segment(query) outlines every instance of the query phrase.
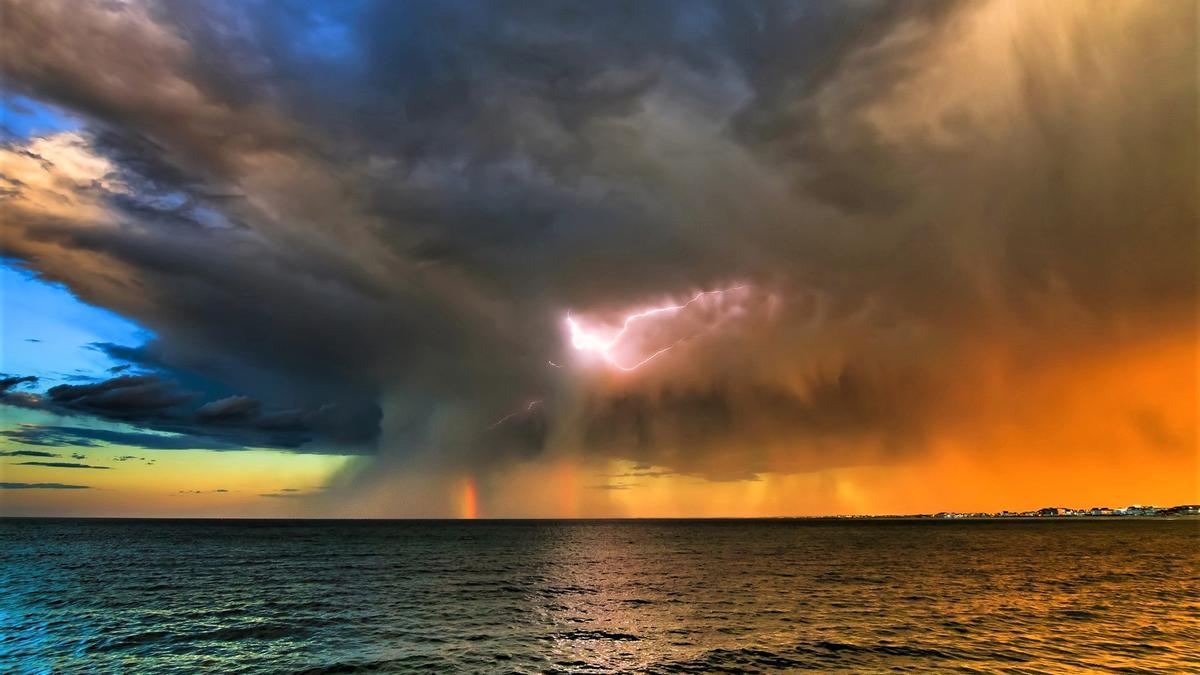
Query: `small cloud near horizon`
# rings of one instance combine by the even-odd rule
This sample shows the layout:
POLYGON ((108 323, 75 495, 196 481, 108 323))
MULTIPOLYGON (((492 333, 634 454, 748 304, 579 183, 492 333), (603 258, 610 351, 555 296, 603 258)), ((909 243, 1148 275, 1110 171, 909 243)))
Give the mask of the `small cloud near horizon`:
POLYGON ((30 483, 8 482, 0 482, 0 489, 55 489, 68 490, 91 489, 90 486, 55 483, 30 483))
POLYGON ((63 456, 60 454, 43 451, 31 450, 14 450, 12 451, 0 451, 0 456, 5 456, 12 457, 16 456, 29 457, 34 457, 57 458, 63 456))
POLYGON ((19 465, 40 466, 54 468, 92 469, 111 469, 111 467, 105 466, 93 465, 65 462, 51 462, 27 461, 15 463, 19 465))

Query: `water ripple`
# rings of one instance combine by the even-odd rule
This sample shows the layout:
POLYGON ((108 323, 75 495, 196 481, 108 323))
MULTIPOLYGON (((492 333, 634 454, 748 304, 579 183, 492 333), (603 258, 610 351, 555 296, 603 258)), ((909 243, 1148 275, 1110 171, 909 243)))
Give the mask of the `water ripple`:
POLYGON ((153 672, 316 673, 417 671, 654 673, 927 670, 970 672, 1198 672, 1200 662, 1200 532, 1195 521, 965 522, 694 521, 572 522, 33 521, 4 518, 0 527, 0 672, 153 672))

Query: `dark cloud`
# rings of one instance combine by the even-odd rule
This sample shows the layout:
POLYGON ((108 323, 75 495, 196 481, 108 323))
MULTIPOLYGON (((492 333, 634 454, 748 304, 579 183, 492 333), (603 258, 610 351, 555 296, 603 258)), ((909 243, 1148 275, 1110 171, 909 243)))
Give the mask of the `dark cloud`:
MULTIPOLYGON (((66 426, 25 426, 0 433, 14 440, 39 445, 95 447, 102 442, 157 449, 198 448, 230 450, 246 447, 300 448, 322 432, 328 440, 337 437, 338 426, 370 427, 370 417, 355 419, 355 413, 329 403, 314 410, 278 410, 263 412, 260 402, 245 396, 230 396, 196 406, 199 393, 184 391, 178 382, 158 375, 121 375, 110 379, 81 385, 59 385, 51 388, 43 395, 28 393, 12 394, 2 402, 66 416, 89 416, 111 421, 138 425, 156 433, 129 432, 66 426)), ((357 450, 352 442, 332 448, 337 452, 352 453, 357 450)))
POLYGON ((35 376, 5 376, 0 379, 0 392, 6 393, 11 389, 24 384, 33 384, 37 382, 39 378, 35 376))
POLYGON ((245 396, 232 396, 205 404, 198 409, 195 414, 197 418, 210 422, 242 420, 259 416, 261 409, 260 402, 245 396))
POLYGON ((106 444, 155 450, 190 449, 233 450, 242 448, 242 444, 207 437, 184 434, 167 434, 136 431, 122 431, 110 429, 72 426, 22 424, 13 429, 0 431, 0 435, 11 441, 32 445, 55 447, 101 447, 106 444))
POLYGON ((42 397, 36 394, 29 392, 4 392, 0 394, 0 403, 13 407, 34 409, 40 406, 42 402, 42 397))
POLYGON ((193 394, 179 391, 172 383, 151 375, 123 375, 94 384, 80 385, 59 385, 48 389, 47 395, 51 402, 72 409, 98 413, 116 418, 129 417, 140 417, 174 407, 187 402, 193 398, 193 394))
POLYGON ((15 450, 13 451, 0 451, 0 456, 18 456, 41 457, 47 457, 51 458, 60 457, 63 455, 44 451, 26 450, 15 450))
MULTIPOLYGON (((833 377, 816 377, 805 383, 800 393, 767 383, 757 383, 745 376, 734 381, 716 380, 690 386, 665 385, 652 392, 637 390, 619 394, 607 392, 585 401, 584 444, 602 451, 619 454, 645 465, 680 467, 718 479, 751 479, 756 471, 747 467, 770 465, 779 470, 805 471, 836 461, 843 466, 869 461, 880 447, 874 439, 886 439, 886 454, 891 457, 920 448, 921 428, 909 415, 919 404, 922 384, 900 376, 867 375, 848 368, 833 377), (808 440, 811 452, 779 456, 779 448, 801 437, 808 440)), ((627 475, 666 475, 671 472, 634 471, 627 475)))
POLYGON ((36 404, 37 396, 28 392, 13 392, 13 389, 19 387, 23 384, 33 384, 37 382, 37 376, 31 375, 24 376, 10 376, 0 377, 0 404, 21 407, 29 407, 36 404))
POLYGON ((311 7, 298 3, 61 3, 9 1, 0 64, 13 91, 72 110, 88 121, 82 131, 29 147, 7 147, 16 162, 51 184, 15 183, 3 253, 91 302, 133 318, 158 336, 147 345, 96 347, 146 373, 4 396, 4 403, 137 424, 149 431, 111 441, 74 426, 11 431, 31 441, 128 442, 133 447, 280 447, 378 454, 386 470, 416 456, 484 468, 534 458, 552 446, 717 479, 901 460, 923 451, 942 427, 994 411, 979 395, 997 382, 1017 382, 1068 356, 1168 333, 1194 334, 1197 154, 1194 4, 1167 0, 1098 16, 1084 3, 864 2, 358 3, 311 7), (737 283, 753 287, 727 311, 678 317, 680 347, 644 372, 621 379, 574 367, 560 326, 565 311, 618 318, 625 309, 737 283), (78 155, 108 162, 102 175, 78 176, 78 155), (546 401, 493 428, 533 398, 546 401))
POLYGON ((68 382, 81 382, 94 383, 104 378, 91 374, 87 374, 80 372, 74 372, 76 373, 62 374, 58 377, 68 382))
POLYGON ((297 488, 283 488, 272 492, 258 494, 259 497, 276 498, 300 498, 310 496, 297 488))
POLYGON ((53 462, 28 461, 24 462, 17 462, 16 465, 38 466, 54 468, 89 469, 109 469, 112 467, 65 462, 53 462))
POLYGON ((90 489, 89 486, 65 484, 59 483, 30 483, 8 482, 0 482, 0 489, 66 489, 70 490, 83 489, 90 489))
MULTIPOLYGON (((610 474, 609 477, 618 478, 650 477, 653 478, 678 475, 678 473, 673 471, 651 470, 647 468, 636 468, 635 466, 634 470, 622 473, 614 474, 610 474)), ((646 465, 638 465, 643 467, 646 465)))

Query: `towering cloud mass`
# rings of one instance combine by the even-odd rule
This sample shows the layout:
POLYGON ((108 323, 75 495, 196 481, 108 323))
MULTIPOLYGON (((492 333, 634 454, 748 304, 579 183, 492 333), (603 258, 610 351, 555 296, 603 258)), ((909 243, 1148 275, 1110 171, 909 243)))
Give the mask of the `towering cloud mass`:
POLYGON ((102 346, 138 369, 103 383, 6 394, 8 403, 113 419, 230 442, 374 455, 374 480, 416 464, 482 473, 547 458, 622 459, 715 480, 912 460, 947 444, 968 455, 1040 452, 1147 453, 1185 463, 1196 446, 1197 162, 1196 4, 1187 0, 1089 2, 558 2, 154 3, 3 0, 0 50, 7 94, 62 108, 82 121, 79 130, 8 142, 1 151, 5 256, 154 331, 151 344, 102 346), (735 285, 745 289, 639 323, 628 358, 672 348, 631 373, 572 348, 565 317, 614 333, 625 315, 735 285))

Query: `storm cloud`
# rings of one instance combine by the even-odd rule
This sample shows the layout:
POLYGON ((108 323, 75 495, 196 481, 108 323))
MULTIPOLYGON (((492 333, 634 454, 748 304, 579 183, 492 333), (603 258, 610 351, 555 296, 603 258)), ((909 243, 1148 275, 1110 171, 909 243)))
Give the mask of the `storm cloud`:
MULTIPOLYGON (((715 480, 905 460, 965 421, 1024 410, 1008 393, 1061 359, 1169 335, 1195 337, 1197 218, 1196 6, 1188 1, 1126 2, 1096 13, 1087 3, 365 2, 314 8, 305 3, 88 3, 5 0, 0 60, 9 92, 69 110, 85 122, 80 130, 5 144, 3 256, 153 331, 152 343, 104 347, 146 372, 4 398, 10 404, 143 426, 118 438, 81 427, 22 428, 9 437, 36 444, 118 442, 145 448, 175 447, 164 431, 224 448, 254 445, 375 454, 381 477, 415 459, 484 470, 555 453, 622 459, 715 480), (680 312, 645 344, 678 346, 632 374, 578 362, 563 331, 567 311, 612 327, 629 311, 735 285, 746 292, 680 312)), ((1195 441, 1195 420, 1175 423, 1174 438, 1195 441)))
MULTIPOLYGON (((110 379, 77 385, 64 384, 49 388, 44 394, 24 392, 2 400, 10 406, 51 413, 64 417, 82 417, 139 427, 146 431, 54 425, 23 425, 0 432, 0 436, 31 445, 99 447, 103 442, 153 449, 206 449, 227 450, 248 447, 299 448, 312 440, 315 429, 337 413, 326 408, 315 410, 278 410, 263 412, 259 402, 246 396, 230 396, 199 404, 200 392, 186 391, 179 382, 160 375, 122 375, 110 379)), ((351 455, 356 449, 353 445, 340 445, 338 450, 351 455)))

